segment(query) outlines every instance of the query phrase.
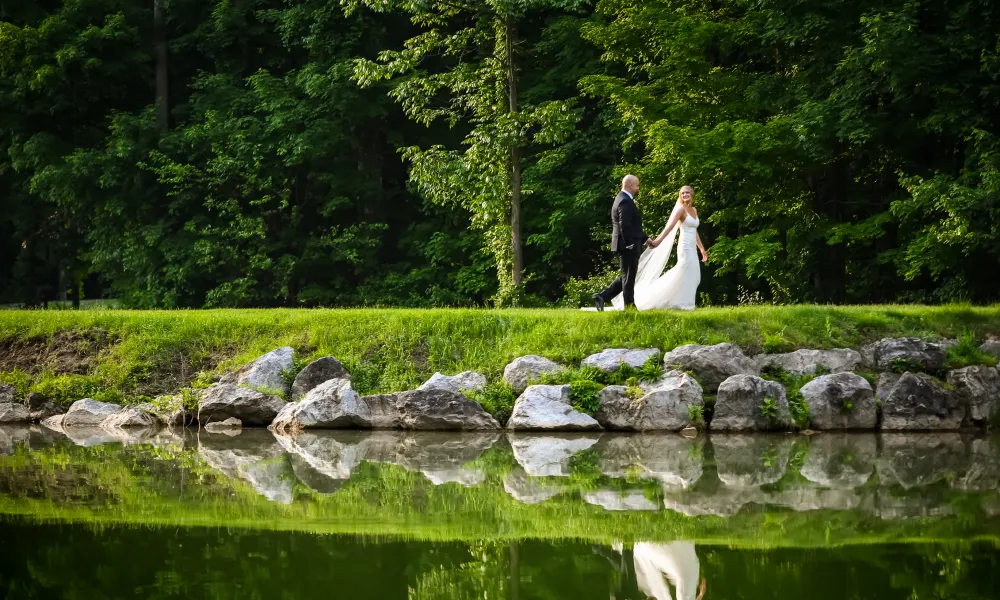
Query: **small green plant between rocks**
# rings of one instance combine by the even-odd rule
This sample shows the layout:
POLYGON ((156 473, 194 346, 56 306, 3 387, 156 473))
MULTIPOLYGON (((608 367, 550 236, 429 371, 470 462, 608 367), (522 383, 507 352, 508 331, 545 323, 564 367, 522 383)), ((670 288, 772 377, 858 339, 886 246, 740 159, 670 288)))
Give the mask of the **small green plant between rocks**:
POLYGON ((759 409, 762 417, 770 423, 776 420, 778 413, 778 405, 774 398, 766 397, 759 409))
POLYGON ((505 425, 511 416, 513 407, 516 401, 516 395, 512 386, 502 379, 488 383, 483 390, 476 390, 462 391, 466 396, 477 402, 502 425, 505 425))

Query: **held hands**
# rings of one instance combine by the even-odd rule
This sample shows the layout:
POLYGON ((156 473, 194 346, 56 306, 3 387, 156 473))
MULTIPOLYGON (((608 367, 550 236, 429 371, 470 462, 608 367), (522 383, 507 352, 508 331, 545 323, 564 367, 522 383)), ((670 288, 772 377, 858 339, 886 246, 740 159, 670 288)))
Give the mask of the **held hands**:
POLYGON ((646 240, 646 246, 649 248, 656 248, 659 244, 659 242, 651 238, 646 240))

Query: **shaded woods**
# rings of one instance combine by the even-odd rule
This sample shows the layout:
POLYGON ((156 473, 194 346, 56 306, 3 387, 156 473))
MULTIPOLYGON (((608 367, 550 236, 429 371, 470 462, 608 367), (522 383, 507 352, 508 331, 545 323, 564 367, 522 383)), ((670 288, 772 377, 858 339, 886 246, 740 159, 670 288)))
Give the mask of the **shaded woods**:
POLYGON ((731 305, 749 298, 779 302, 996 301, 1000 240, 1000 2, 946 0, 938 3, 833 1, 465 0, 420 3, 370 0, 81 0, 0 1, 0 302, 38 305, 55 298, 114 297, 134 307, 204 307, 382 305, 416 306, 576 304, 615 268, 608 248, 608 211, 619 176, 631 170, 644 180, 640 201, 649 229, 661 228, 681 184, 694 185, 709 253, 699 302, 731 305))

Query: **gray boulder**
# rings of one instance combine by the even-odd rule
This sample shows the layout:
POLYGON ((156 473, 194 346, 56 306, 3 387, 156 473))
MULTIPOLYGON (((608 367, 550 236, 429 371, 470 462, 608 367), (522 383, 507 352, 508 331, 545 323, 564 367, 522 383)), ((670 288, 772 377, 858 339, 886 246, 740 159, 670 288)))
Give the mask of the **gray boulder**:
POLYGON ((954 388, 954 392, 960 396, 968 406, 968 418, 973 423, 988 423, 997 416, 997 408, 1000 401, 1000 373, 993 367, 982 365, 976 365, 950 371, 947 376, 947 383, 954 388))
POLYGON ((0 404, 11 404, 16 403, 16 390, 13 386, 6 384, 0 384, 0 404))
POLYGON ((371 428, 371 415, 367 403, 363 402, 351 386, 350 379, 331 379, 310 390, 301 401, 285 404, 269 427, 274 431, 281 432, 311 428, 371 428))
POLYGON ((826 350, 802 349, 790 353, 757 355, 754 359, 759 369, 769 366, 778 367, 791 374, 800 375, 812 374, 818 371, 821 367, 831 373, 854 371, 863 361, 860 353, 852 349, 838 349, 826 350))
POLYGON ((781 384, 752 375, 736 375, 726 379, 719 387, 710 428, 714 431, 781 430, 793 425, 784 388, 781 384))
POLYGON ((925 371, 938 371, 944 363, 945 357, 944 345, 940 343, 929 342, 916 338, 886 338, 863 348, 861 353, 866 363, 876 370, 885 371, 893 370, 894 362, 901 361, 904 368, 911 369, 919 369, 925 371))
POLYGON ((61 414, 42 420, 40 424, 45 427, 49 429, 60 433, 64 432, 62 424, 65 414, 61 414))
POLYGON ((871 476, 878 458, 876 434, 859 434, 826 435, 814 436, 811 441, 807 458, 800 470, 801 475, 810 481, 828 488, 850 489, 864 485, 871 476))
POLYGON ((310 391, 323 383, 333 379, 350 379, 349 373, 337 359, 331 356, 326 356, 313 361, 300 371, 292 384, 290 397, 294 400, 300 400, 310 391))
POLYGON ((887 399, 892 389, 900 379, 902 375, 898 373, 890 371, 880 373, 876 386, 876 395, 879 400, 883 402, 887 399))
POLYGON ((158 416, 138 406, 133 406, 124 408, 113 414, 105 418, 101 423, 101 427, 108 428, 155 428, 159 426, 161 422, 158 416))
POLYGON ((29 421, 29 412, 28 407, 23 404, 16 402, 0 402, 0 423, 25 423, 29 421))
POLYGON ((235 384, 214 384, 204 391, 198 405, 198 420, 203 426, 213 421, 221 421, 231 417, 239 418, 245 426, 268 426, 287 403, 280 398, 236 385, 235 384))
POLYGON ((545 357, 534 355, 528 355, 517 358, 507 365, 504 370, 503 379, 513 387, 515 393, 519 394, 525 390, 530 383, 545 374, 556 373, 567 370, 565 367, 545 357))
POLYGON ((81 427, 96 427, 102 424, 106 418, 119 412, 123 408, 115 404, 101 402, 90 399, 82 399, 73 403, 63 417, 61 424, 62 428, 81 427))
POLYGON ((989 340, 984 343, 980 346, 980 350, 988 353, 1000 359, 1000 340, 989 340))
POLYGON ((207 424, 204 428, 207 431, 211 433, 224 433, 237 432, 242 429, 242 422, 238 419, 234 417, 231 417, 222 421, 215 421, 207 424))
POLYGON ((808 407, 811 427, 819 430, 844 429, 874 430, 877 424, 877 409, 873 391, 868 381, 862 377, 852 373, 843 372, 817 377, 802 387, 800 391, 808 407))
POLYGON ((606 373, 612 373, 618 371, 624 364, 636 369, 640 368, 652 357, 656 356, 660 351, 655 348, 649 349, 606 349, 599 353, 588 356, 582 361, 581 365, 594 367, 606 373))
POLYGON ((396 395, 395 402, 396 411, 399 416, 399 428, 409 430, 460 430, 464 431, 501 429, 499 423, 476 402, 470 400, 460 393, 448 390, 429 389, 408 391, 396 395))
POLYGON ((435 372, 433 376, 416 389, 423 391, 432 390, 440 390, 461 393, 467 390, 480 391, 486 387, 487 381, 484 375, 471 371, 466 371, 450 377, 439 372, 435 372))
POLYGON ((499 423, 476 402, 455 391, 436 389, 425 389, 389 394, 367 396, 360 399, 367 405, 372 428, 439 431, 447 430, 458 431, 491 430, 500 428, 499 423))
POLYGON ((603 428, 593 417, 578 411, 571 406, 569 394, 570 385, 531 385, 517 399, 507 426, 512 431, 599 431, 603 428))
POLYGON ((259 389, 273 390, 285 395, 290 391, 285 378, 285 373, 292 371, 294 350, 290 347, 281 347, 260 357, 239 371, 236 376, 236 384, 259 389))
POLYGON ((691 487, 703 475, 703 453, 705 438, 690 439, 680 436, 656 434, 640 434, 603 436, 593 450, 599 455, 598 464, 601 473, 608 477, 622 479, 637 475, 642 478, 651 478, 659 481, 664 491, 679 490, 691 487))
POLYGON ((693 372, 701 381, 702 385, 707 393, 715 393, 723 381, 735 375, 757 375, 759 371, 755 362, 749 358, 735 345, 726 343, 709 346, 692 344, 680 346, 667 353, 663 360, 664 370, 677 369, 693 372))
POLYGON ((968 455, 960 433, 884 433, 879 436, 881 443, 881 454, 877 466, 881 485, 887 487, 898 484, 907 489, 931 485, 938 482, 951 480, 965 471, 969 463, 968 455))
POLYGON ((610 386, 601 391, 600 407, 595 415, 596 420, 607 430, 628 431, 652 431, 657 430, 678 431, 693 423, 700 423, 700 419, 693 421, 692 416, 696 411, 699 416, 703 405, 702 388, 693 377, 683 373, 675 377, 662 379, 642 397, 635 399, 628 397, 625 393, 626 388, 619 386, 610 386))
POLYGON ((883 414, 882 429, 887 431, 900 430, 928 431, 933 430, 952 430, 960 428, 967 412, 967 406, 961 396, 947 389, 937 379, 922 373, 912 373, 908 372, 903 374, 884 401, 882 409, 883 414))
POLYGON ((66 409, 49 400, 41 394, 34 392, 30 392, 27 398, 27 404, 29 412, 29 420, 33 422, 39 422, 47 418, 65 413, 66 409))

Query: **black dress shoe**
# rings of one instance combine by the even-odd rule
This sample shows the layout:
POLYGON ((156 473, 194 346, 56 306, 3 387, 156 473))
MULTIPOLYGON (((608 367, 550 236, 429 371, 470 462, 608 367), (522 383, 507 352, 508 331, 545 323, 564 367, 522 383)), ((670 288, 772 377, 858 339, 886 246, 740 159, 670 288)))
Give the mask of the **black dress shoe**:
POLYGON ((594 294, 593 298, 596 307, 599 312, 603 312, 605 307, 605 301, 600 294, 594 294))

